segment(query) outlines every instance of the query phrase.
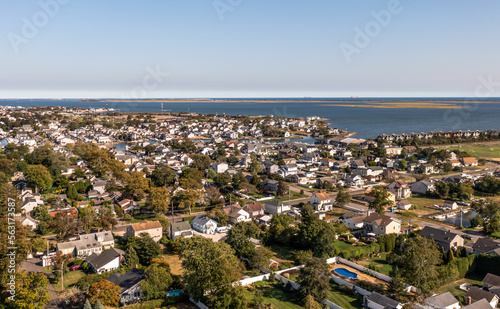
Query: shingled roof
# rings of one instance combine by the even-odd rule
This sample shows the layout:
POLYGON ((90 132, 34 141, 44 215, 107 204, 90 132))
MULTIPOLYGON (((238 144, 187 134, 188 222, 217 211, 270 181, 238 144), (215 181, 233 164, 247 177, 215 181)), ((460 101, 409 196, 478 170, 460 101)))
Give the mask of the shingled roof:
POLYGON ((500 276, 492 274, 493 273, 488 273, 484 278, 482 281, 484 282, 482 283, 486 283, 492 286, 500 286, 500 276))
POLYGON ((420 235, 420 236, 432 239, 438 242, 447 243, 451 243, 452 241, 458 234, 453 233, 449 231, 445 230, 438 229, 427 226, 425 228, 421 230, 420 235))
POLYGON ((375 222, 380 226, 384 226, 384 227, 388 225, 394 221, 392 218, 385 215, 380 214, 376 213, 371 213, 370 215, 363 219, 363 221, 368 223, 373 224, 373 222, 375 222))
POLYGON ((160 222, 158 221, 143 221, 143 222, 132 224, 131 225, 132 229, 137 232, 137 231, 141 231, 148 230, 156 228, 162 228, 162 226, 160 222))

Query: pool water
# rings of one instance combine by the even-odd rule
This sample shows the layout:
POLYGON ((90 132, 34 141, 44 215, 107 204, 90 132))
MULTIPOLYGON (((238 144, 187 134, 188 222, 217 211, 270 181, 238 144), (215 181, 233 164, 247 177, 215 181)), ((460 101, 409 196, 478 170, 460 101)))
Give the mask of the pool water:
POLYGON ((167 297, 170 297, 177 296, 183 293, 183 291, 181 290, 174 290, 167 292, 167 297))
POLYGON ((342 276, 354 279, 358 279, 358 275, 355 273, 348 270, 344 268, 337 268, 333 270, 338 274, 342 276))

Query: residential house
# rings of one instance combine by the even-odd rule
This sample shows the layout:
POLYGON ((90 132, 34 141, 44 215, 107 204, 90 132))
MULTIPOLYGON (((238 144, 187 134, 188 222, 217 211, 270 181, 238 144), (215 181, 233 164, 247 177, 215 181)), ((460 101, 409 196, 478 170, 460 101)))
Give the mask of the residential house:
POLYGON ((333 185, 337 184, 336 183, 336 178, 335 180, 331 177, 320 177, 316 179, 316 186, 320 188, 324 188, 324 187, 327 182, 333 185))
POLYGON ((397 180, 393 182, 387 187, 387 190, 391 192, 395 195, 396 199, 403 199, 407 198, 411 196, 411 191, 409 186, 405 181, 401 180, 397 180))
POLYGON ((352 170, 353 169, 364 168, 365 166, 365 162, 364 164, 363 160, 357 159, 352 161, 350 166, 352 170))
POLYGON ((235 224, 239 222, 246 222, 251 221, 251 218, 249 213, 238 206, 234 205, 229 207, 228 212, 228 222, 232 224, 235 224))
POLYGON ((26 199, 21 207, 23 213, 25 213, 29 214, 33 209, 39 205, 35 199, 33 198, 26 198, 26 199))
POLYGON ((483 285, 483 289, 487 289, 490 292, 495 294, 500 297, 500 276, 489 273, 482 279, 483 285))
POLYGON ((204 216, 198 215, 192 220, 191 224, 192 228, 196 231, 206 234, 215 234, 216 232, 217 226, 217 222, 211 219, 204 216))
POLYGON ((102 180, 96 180, 92 185, 92 190, 94 190, 98 192, 100 194, 102 194, 106 192, 106 189, 105 189, 107 182, 102 180))
POLYGON ((473 157, 465 157, 461 159, 463 165, 468 167, 473 166, 478 166, 478 161, 473 157))
POLYGON ((211 166, 212 169, 217 173, 224 173, 228 168, 228 164, 223 162, 219 163, 213 163, 211 166))
POLYGON ((500 255, 500 241, 493 240, 489 238, 483 237, 477 240, 472 246, 473 252, 475 254, 485 254, 496 255, 500 255))
POLYGON ((297 173, 297 166, 295 165, 282 165, 278 171, 278 174, 283 177, 286 177, 290 175, 296 175, 297 173))
POLYGON ((430 174, 434 173, 434 166, 431 164, 425 163, 427 164, 421 164, 418 168, 419 171, 424 174, 430 174))
POLYGON ((125 254, 123 250, 112 248, 98 255, 98 254, 94 253, 87 257, 86 261, 94 273, 100 274, 104 272, 112 271, 116 269, 119 269, 125 254))
POLYGON ((144 221, 139 223, 131 224, 127 227, 126 238, 131 237, 139 237, 141 234, 146 233, 150 236, 157 242, 162 238, 163 234, 163 229, 161 223, 158 221, 144 221))
POLYGON ((17 220, 24 226, 31 230, 36 230, 39 224, 39 221, 32 218, 31 216, 27 215, 23 215, 15 219, 17 220))
POLYGON ((101 243, 102 246, 104 250, 107 249, 114 247, 115 244, 113 235, 111 231, 99 231, 95 233, 85 234, 83 234, 79 235, 79 240, 88 241, 95 240, 101 243))
POLYGON ((109 281, 113 283, 121 288, 120 297, 120 303, 125 304, 133 302, 138 302, 142 300, 142 289, 140 284, 146 277, 145 271, 141 269, 137 268, 133 268, 124 274, 115 273, 106 278, 109 281))
POLYGON ((265 207, 261 203, 257 202, 253 203, 248 203, 242 208, 248 213, 249 213, 251 218, 254 219, 260 216, 264 215, 265 207))
POLYGON ((399 234, 401 231, 401 221, 395 219, 388 216, 376 213, 372 213, 363 219, 363 224, 364 222, 363 229, 367 235, 371 233, 377 235, 375 236, 385 235, 393 233, 399 234))
POLYGON ((263 190, 269 192, 276 192, 278 188, 278 184, 279 182, 277 180, 267 179, 262 182, 262 184, 263 190))
POLYGON ((460 235, 453 233, 448 230, 437 229, 429 226, 425 226, 420 232, 420 236, 428 238, 434 240, 439 247, 444 249, 445 253, 451 248, 455 249, 460 246, 464 246, 464 239, 460 235))
POLYGON ((172 240, 176 240, 182 237, 189 238, 190 238, 194 235, 193 232, 191 225, 186 221, 183 221, 179 222, 175 222, 170 224, 169 231, 169 236, 172 240))
POLYGON ((310 203, 316 211, 328 211, 332 209, 333 205, 333 200, 328 193, 321 191, 317 192, 315 192, 311 195, 310 199, 310 203))
POLYGON ((448 209, 454 210, 458 208, 458 204, 456 202, 447 200, 443 202, 443 208, 448 209))
POLYGON ((289 202, 285 202, 276 200, 265 201, 265 212, 269 214, 279 214, 289 212, 291 211, 291 206, 289 202))
POLYGON ((468 305, 481 300, 484 299, 490 304, 491 308, 496 308, 497 305, 499 300, 499 296, 493 293, 484 290, 474 286, 471 286, 464 297, 465 303, 467 305, 468 305))
POLYGON ((412 204, 407 200, 401 200, 397 202, 396 205, 400 210, 409 210, 411 208, 412 204))
POLYGON ((366 308, 375 309, 400 309, 404 306, 403 305, 397 301, 376 292, 372 292, 372 293, 366 296, 364 296, 364 303, 366 308))
POLYGON ((410 185, 410 189, 412 193, 416 193, 424 195, 428 193, 429 192, 434 192, 435 190, 435 188, 434 183, 431 182, 426 180, 422 180, 414 183, 410 185))
POLYGON ((363 228, 364 224, 363 220, 366 216, 364 214, 346 213, 342 216, 342 221, 344 225, 355 230, 363 228))
POLYGON ((352 186, 362 186, 364 185, 364 181, 362 177, 358 175, 352 174, 346 174, 344 178, 345 182, 351 185, 352 186))
POLYGON ((423 309, 458 309, 461 307, 459 302, 450 292, 446 292, 440 294, 434 295, 424 299, 423 304, 423 309))
POLYGON ((140 209, 138 205, 135 201, 128 199, 123 199, 117 203, 123 211, 126 215, 134 210, 140 209))
POLYGON ((489 302, 485 299, 482 299, 478 301, 468 305, 464 307, 461 308, 463 309, 491 309, 491 306, 489 302))

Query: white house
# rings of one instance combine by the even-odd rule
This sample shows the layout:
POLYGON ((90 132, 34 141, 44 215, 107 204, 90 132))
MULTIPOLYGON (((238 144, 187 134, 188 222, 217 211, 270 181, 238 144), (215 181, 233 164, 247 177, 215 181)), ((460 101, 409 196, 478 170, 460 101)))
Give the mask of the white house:
POLYGON ((119 269, 125 253, 121 250, 112 248, 98 255, 94 253, 86 258, 86 261, 91 268, 93 272, 100 274, 104 272, 111 271, 117 269, 119 269))
POLYGON ((320 191, 321 192, 316 192, 311 195, 310 199, 310 203, 316 211, 327 211, 331 210, 333 205, 333 201, 331 197, 326 192, 320 191))
POLYGON ((232 224, 235 224, 239 222, 244 222, 251 221, 251 217, 249 213, 243 209, 239 207, 235 206, 231 206, 228 215, 228 222, 232 224))
POLYGON ((423 309, 457 309, 461 308, 459 301, 449 292, 445 292, 440 294, 434 295, 427 298, 423 300, 424 306, 423 304, 423 309))
POLYGON ((287 201, 286 203, 281 201, 276 200, 272 200, 270 201, 266 201, 265 204, 265 212, 269 214, 278 214, 291 211, 291 206, 287 201))
POLYGON ((110 281, 121 288, 121 293, 119 294, 121 303, 124 304, 141 301, 143 296, 142 291, 140 284, 146 277, 144 270, 137 268, 133 268, 124 274, 115 273, 109 276, 106 280, 110 281))

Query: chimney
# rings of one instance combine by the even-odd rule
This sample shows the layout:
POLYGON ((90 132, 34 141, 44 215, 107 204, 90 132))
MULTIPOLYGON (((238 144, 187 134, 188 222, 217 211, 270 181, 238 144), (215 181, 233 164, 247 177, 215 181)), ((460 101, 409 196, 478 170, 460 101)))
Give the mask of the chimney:
POLYGON ((465 296, 465 303, 466 305, 470 305, 472 302, 471 301, 471 297, 469 296, 465 296))

